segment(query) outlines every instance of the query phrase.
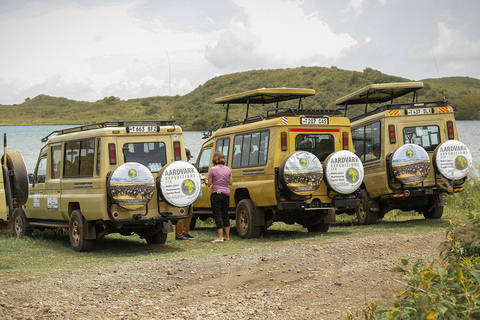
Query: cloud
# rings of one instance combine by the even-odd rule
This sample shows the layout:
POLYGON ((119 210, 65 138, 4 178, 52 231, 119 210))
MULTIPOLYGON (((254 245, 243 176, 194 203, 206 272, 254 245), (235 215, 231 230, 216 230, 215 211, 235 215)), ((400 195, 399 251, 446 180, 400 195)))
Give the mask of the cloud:
POLYGON ((471 40, 458 30, 452 28, 448 28, 444 23, 441 22, 437 24, 438 30, 437 44, 431 47, 423 45, 424 46, 413 46, 408 51, 408 59, 424 61, 433 59, 432 50, 436 60, 439 61, 453 62, 480 61, 480 41, 475 41, 471 40))
POLYGON ((360 16, 362 13, 363 8, 362 7, 364 0, 349 0, 347 11, 352 11, 356 17, 360 16))
POLYGON ((236 4, 245 11, 245 21, 232 20, 229 26, 221 32, 218 42, 207 46, 206 57, 215 67, 225 70, 264 68, 278 68, 293 67, 303 65, 320 65, 335 61, 343 56, 353 47, 357 45, 357 41, 347 34, 338 34, 332 31, 330 27, 321 20, 317 12, 306 14, 301 7, 303 1, 274 1, 234 0, 236 4))

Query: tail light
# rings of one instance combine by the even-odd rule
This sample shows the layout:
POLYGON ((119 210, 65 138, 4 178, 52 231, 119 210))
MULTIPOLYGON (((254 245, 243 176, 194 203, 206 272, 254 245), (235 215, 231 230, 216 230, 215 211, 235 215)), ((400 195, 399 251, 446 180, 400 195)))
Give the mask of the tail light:
POLYGON ((181 160, 181 153, 180 142, 178 141, 176 141, 172 144, 174 144, 174 160, 177 161, 181 160))
POLYGON ((348 150, 349 146, 349 136, 348 132, 343 132, 342 140, 343 142, 343 150, 348 150))
POLYGON ((391 124, 391 125, 388 126, 389 134, 390 145, 391 144, 392 144, 396 143, 396 139, 395 126, 391 124))
POLYGON ((447 121, 447 127, 448 139, 454 139, 454 132, 453 121, 447 121))
POLYGON ((283 151, 287 151, 288 147, 287 149, 287 132, 281 132, 281 150, 283 151))
POLYGON ((109 159, 110 165, 115 165, 117 164, 116 153, 116 148, 114 143, 109 143, 108 145, 109 155, 109 159))

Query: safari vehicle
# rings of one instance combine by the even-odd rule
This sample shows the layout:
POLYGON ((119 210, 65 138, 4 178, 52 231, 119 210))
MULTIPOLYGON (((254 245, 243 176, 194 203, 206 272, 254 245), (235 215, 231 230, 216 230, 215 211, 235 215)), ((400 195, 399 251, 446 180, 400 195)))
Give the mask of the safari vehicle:
MULTIPOLYGON (((353 152, 349 119, 341 116, 342 112, 338 110, 312 109, 304 109, 304 99, 315 94, 315 90, 288 88, 263 88, 215 99, 215 103, 226 105, 226 120, 213 135, 209 132, 198 157, 196 165, 201 174, 207 174, 211 166, 214 151, 221 151, 226 159, 226 165, 231 168, 233 181, 230 198, 230 217, 236 219, 236 228, 239 236, 243 238, 258 237, 262 230, 266 229, 276 221, 282 221, 289 224, 298 223, 312 232, 326 232, 335 220, 336 209, 349 208, 357 205, 356 192, 363 180, 363 168, 359 159, 353 152), (246 115, 244 121, 228 121, 229 106, 234 104, 246 104, 246 115), (276 107, 267 111, 265 116, 248 117, 250 105, 263 105, 272 103, 276 107), (280 107, 280 103, 291 107, 280 107)), ((202 195, 194 204, 193 224, 198 217, 205 219, 211 214, 210 203, 210 188, 203 186, 202 195)))
POLYGON ((438 219, 442 217, 447 200, 447 195, 462 191, 464 182, 472 164, 472 156, 468 149, 458 138, 453 109, 446 101, 418 102, 418 90, 423 88, 423 82, 406 82, 400 83, 372 84, 337 100, 336 104, 340 106, 365 105, 364 114, 352 118, 352 136, 355 152, 360 158, 364 166, 365 176, 360 193, 360 204, 357 210, 358 221, 362 224, 373 224, 392 209, 400 209, 404 211, 416 210, 428 219, 438 219), (409 102, 394 103, 399 97, 407 98, 409 102), (368 112, 367 106, 373 106, 377 108, 368 112), (409 93, 413 95, 411 102, 408 98, 409 93))
POLYGON ((57 228, 68 228, 71 246, 79 252, 91 249, 95 241, 110 233, 119 233, 123 235, 137 234, 151 244, 164 244, 167 238, 167 233, 172 231, 172 221, 188 217, 189 207, 200 193, 200 176, 194 166, 181 159, 186 159, 183 141, 182 129, 171 121, 128 121, 123 122, 107 122, 81 126, 53 132, 42 140, 45 144, 40 151, 30 188, 30 196, 25 206, 14 210, 13 233, 19 237, 30 235, 34 229, 57 228))
POLYGON ((6 135, 4 135, 4 154, 1 159, 1 163, 2 171, 0 175, 0 229, 8 228, 11 222, 11 219, 14 208, 20 207, 27 202, 28 194, 28 178, 26 166, 22 156, 17 152, 6 152, 6 135))

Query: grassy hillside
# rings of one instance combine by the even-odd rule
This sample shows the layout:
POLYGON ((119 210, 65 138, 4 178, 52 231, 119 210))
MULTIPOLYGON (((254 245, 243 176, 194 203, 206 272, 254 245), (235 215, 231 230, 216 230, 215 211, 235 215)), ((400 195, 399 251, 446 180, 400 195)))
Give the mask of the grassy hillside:
MULTIPOLYGON (((128 120, 173 119, 186 130, 207 130, 224 120, 224 107, 213 103, 215 98, 235 93, 266 87, 302 87, 316 90, 316 95, 306 100, 305 108, 335 108, 334 100, 371 83, 410 81, 408 79, 387 75, 367 67, 363 72, 343 70, 337 68, 307 67, 300 67, 295 69, 257 70, 226 75, 213 78, 187 95, 170 97, 154 97, 139 99, 124 100, 114 97, 106 97, 95 102, 85 102, 40 95, 31 99, 27 98, 24 103, 17 105, 0 105, 1 118, 0 125, 79 124, 85 124, 105 121, 128 120)), ((424 80, 425 87, 421 92, 427 100, 440 100, 445 96, 457 109, 457 119, 480 119, 480 80, 463 77, 450 77, 452 78, 430 79, 424 80)), ((230 113, 230 119, 242 119, 245 111, 243 107, 233 106, 230 113)), ((272 106, 251 108, 250 115, 262 114, 272 106)))

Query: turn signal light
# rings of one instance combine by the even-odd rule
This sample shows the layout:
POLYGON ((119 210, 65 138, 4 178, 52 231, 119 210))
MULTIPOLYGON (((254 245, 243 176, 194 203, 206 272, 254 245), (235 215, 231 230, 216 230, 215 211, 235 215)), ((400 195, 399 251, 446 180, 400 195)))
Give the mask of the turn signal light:
POLYGON ((342 137, 343 145, 343 150, 348 150, 349 146, 349 136, 348 132, 343 132, 343 139, 342 137))
POLYGON ((447 127, 448 139, 454 139, 454 131, 453 122, 451 121, 447 121, 447 127))
POLYGON ((396 139, 395 126, 392 124, 388 126, 389 134, 390 145, 391 144, 392 144, 396 143, 396 139))
POLYGON ((174 160, 177 161, 181 160, 181 153, 180 142, 178 141, 174 141, 174 160))
POLYGON ((287 132, 281 132, 281 150, 283 151, 287 151, 288 147, 287 149, 287 132))
POLYGON ((110 165, 115 165, 117 164, 116 153, 116 148, 114 143, 109 143, 108 145, 109 153, 109 157, 110 165))

